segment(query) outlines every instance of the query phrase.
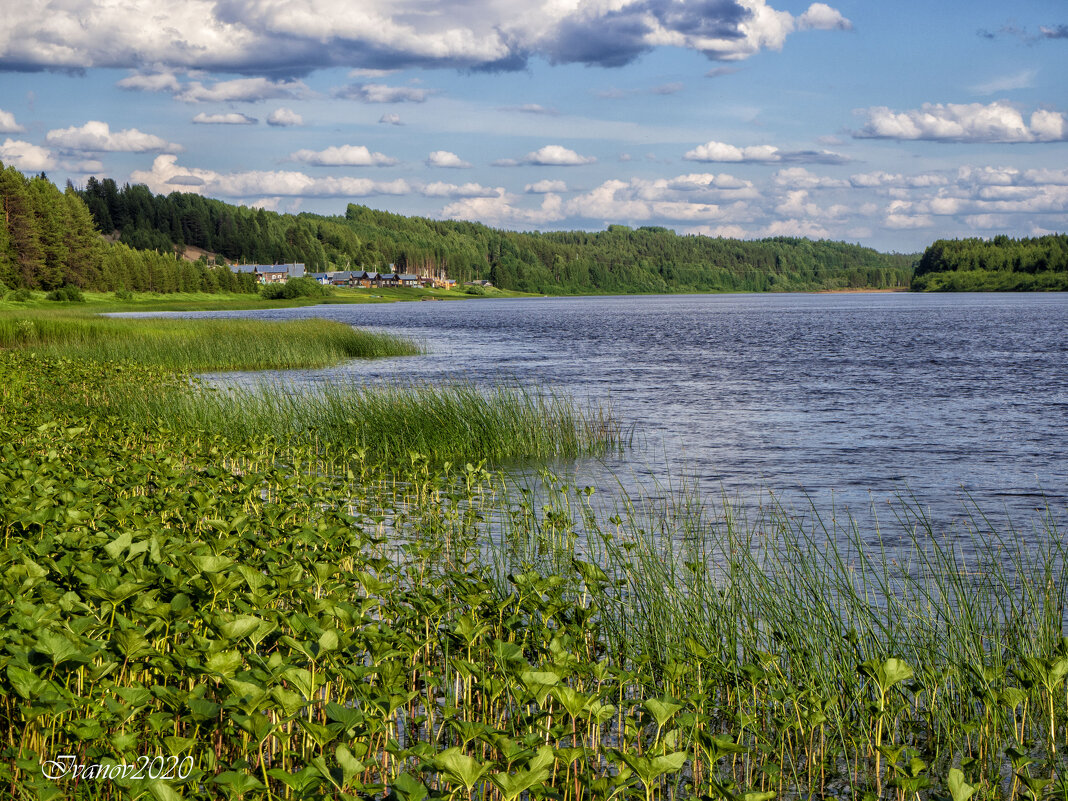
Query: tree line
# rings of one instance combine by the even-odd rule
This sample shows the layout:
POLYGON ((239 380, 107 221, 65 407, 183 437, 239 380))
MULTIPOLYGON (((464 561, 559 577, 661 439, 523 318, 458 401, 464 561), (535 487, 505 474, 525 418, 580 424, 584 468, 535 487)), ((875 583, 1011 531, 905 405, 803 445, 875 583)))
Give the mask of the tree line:
POLYGON ((68 183, 62 192, 43 174, 28 177, 13 167, 0 164, 0 209, 4 224, 0 225, 0 284, 9 289, 52 290, 67 286, 103 291, 212 292, 256 292, 254 276, 234 274, 227 268, 211 268, 207 264, 178 259, 170 248, 162 251, 139 249, 120 242, 109 242, 102 236, 93 216, 80 194, 68 183))
POLYGON ((526 233, 496 230, 480 224, 405 216, 350 203, 344 215, 286 214, 235 206, 188 192, 154 196, 144 185, 119 186, 112 180, 90 178, 82 195, 98 227, 133 247, 180 251, 188 245, 214 253, 227 260, 254 263, 304 262, 309 272, 336 269, 384 270, 391 265, 400 272, 443 272, 460 281, 487 279, 504 288, 543 293, 751 291, 907 286, 915 256, 883 253, 846 243, 780 237, 753 242, 679 235, 665 228, 614 226, 603 232, 526 233))
POLYGON ((911 285, 912 289, 922 291, 1033 291, 1068 290, 1068 234, 1054 234, 1031 238, 1011 238, 1006 235, 999 235, 990 240, 972 238, 953 240, 938 240, 928 247, 918 262, 911 285))

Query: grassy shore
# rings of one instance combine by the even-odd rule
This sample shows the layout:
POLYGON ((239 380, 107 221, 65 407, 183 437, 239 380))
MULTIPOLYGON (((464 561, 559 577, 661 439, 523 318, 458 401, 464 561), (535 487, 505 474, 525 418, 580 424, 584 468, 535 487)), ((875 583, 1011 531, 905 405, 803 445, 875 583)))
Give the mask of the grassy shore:
POLYGON ((504 298, 535 297, 531 294, 491 288, 482 290, 482 295, 469 294, 462 289, 445 290, 414 287, 385 287, 381 288, 333 288, 329 296, 286 300, 262 298, 258 295, 243 293, 130 293, 130 297, 120 298, 111 292, 83 292, 84 303, 48 301, 44 292, 33 292, 28 300, 19 302, 11 299, 11 293, 0 299, 0 312, 39 308, 56 309, 81 309, 95 312, 148 311, 239 310, 293 307, 326 304, 353 304, 435 300, 468 300, 480 297, 504 298))
POLYGON ((341 323, 317 319, 281 322, 239 319, 200 320, 103 318, 81 310, 27 309, 16 314, 0 312, 0 347, 33 352, 43 356, 97 361, 103 363, 127 361, 164 368, 189 371, 271 369, 325 366, 352 358, 410 355, 421 352, 417 344, 392 336, 357 330, 341 323))
POLYGON ((611 801, 707 798, 728 801, 833 798, 1037 800, 1068 795, 1068 642, 1064 636, 1068 549, 1052 513, 1031 532, 994 532, 977 514, 972 532, 947 539, 910 506, 883 530, 860 531, 849 520, 794 516, 772 504, 751 516, 680 490, 604 508, 590 489, 562 484, 548 469, 524 488, 482 466, 490 441, 473 435, 480 425, 501 427, 494 440, 517 438, 514 427, 554 416, 529 393, 504 391, 504 419, 479 409, 495 402, 468 389, 395 389, 383 394, 343 387, 320 399, 292 398, 277 388, 260 397, 203 392, 172 371, 10 351, 0 355, 0 795, 13 798, 390 798, 399 801, 611 801), (147 756, 184 779, 136 779, 121 768, 147 756), (420 413, 426 417, 398 444, 378 449, 369 444, 420 413), (473 437, 470 462, 449 457, 463 436, 473 437), (64 753, 85 767, 76 778, 64 768, 64 753), (311 410, 312 426, 294 426, 301 409, 311 410), (354 434, 361 417, 377 422, 354 434))

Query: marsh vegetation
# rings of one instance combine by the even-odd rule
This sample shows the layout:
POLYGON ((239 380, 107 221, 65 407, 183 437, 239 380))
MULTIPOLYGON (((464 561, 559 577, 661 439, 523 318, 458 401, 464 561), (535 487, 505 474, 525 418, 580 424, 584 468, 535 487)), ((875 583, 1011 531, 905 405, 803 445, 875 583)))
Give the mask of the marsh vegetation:
POLYGON ((159 362, 103 362, 72 350, 51 355, 46 347, 76 343, 67 319, 32 348, 4 327, 9 349, 0 354, 0 573, 4 602, 0 604, 0 792, 15 798, 198 798, 589 799, 952 798, 1063 798, 1068 737, 1065 544, 1051 513, 1026 540, 975 517, 969 529, 947 537, 907 503, 879 532, 769 504, 747 512, 682 491, 609 505, 542 468, 524 485, 493 464, 601 451, 620 441, 609 418, 518 389, 482 396, 470 388, 333 389, 317 399, 213 393, 159 362), (183 782, 126 779, 116 767, 146 755, 191 758, 192 770, 183 782), (65 754, 100 769, 52 780, 41 767, 65 754), (426 420, 387 444, 390 431, 421 413, 426 420), (546 431, 527 441, 518 432, 540 420, 546 431))

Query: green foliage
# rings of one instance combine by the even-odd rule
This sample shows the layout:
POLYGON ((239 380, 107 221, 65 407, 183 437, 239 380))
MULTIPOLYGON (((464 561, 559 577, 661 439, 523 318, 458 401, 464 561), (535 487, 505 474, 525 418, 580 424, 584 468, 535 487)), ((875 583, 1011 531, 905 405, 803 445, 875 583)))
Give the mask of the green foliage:
POLYGON ((322 798, 623 800, 822 798, 1041 798, 1064 791, 1068 642, 1063 637, 1068 547, 1052 522, 1022 538, 977 533, 967 542, 945 539, 905 506, 900 527, 873 547, 853 521, 794 514, 773 506, 746 523, 736 509, 708 509, 685 491, 605 509, 546 469, 520 486, 475 464, 431 466, 435 453, 409 454, 402 466, 327 434, 292 436, 214 430, 165 413, 140 422, 108 404, 119 393, 161 397, 190 392, 189 380, 160 368, 52 357, 17 349, 0 353, 0 703, 3 794, 15 798, 322 798), (45 777, 65 753, 84 765, 132 765, 142 755, 189 757, 187 780, 157 783, 45 777))
POLYGON ((19 288, 9 293, 6 297, 7 300, 18 302, 25 302, 33 299, 34 294, 31 290, 24 288, 19 288))
POLYGON ((263 285, 259 294, 266 299, 326 298, 332 294, 332 288, 320 284, 312 278, 306 277, 292 278, 283 283, 263 285))
POLYGON ((194 194, 153 195, 143 186, 117 187, 112 179, 90 179, 82 195, 101 230, 120 229, 122 242, 138 248, 166 251, 191 245, 236 260, 265 263, 304 262, 309 271, 356 268, 434 274, 445 272, 460 283, 475 279, 489 279, 499 288, 550 294, 815 290, 819 289, 904 287, 911 277, 913 256, 878 252, 846 243, 778 237, 754 242, 678 235, 664 227, 611 225, 605 232, 521 233, 496 230, 479 224, 403 216, 350 204, 343 218, 306 214, 296 216, 232 206, 194 194))
POLYGON ((990 239, 938 240, 927 248, 917 265, 911 287, 918 291, 1068 291, 1068 235, 1060 234, 1031 238, 1014 239, 1003 235, 990 239))
POLYGON ((418 354, 416 343, 379 333, 365 332, 334 321, 315 319, 285 322, 239 319, 199 320, 106 318, 73 313, 37 312, 19 319, 0 314, 0 347, 31 347, 38 353, 54 357, 90 359, 100 362, 128 361, 185 371, 277 369, 331 365, 346 359, 418 354), (30 321, 35 333, 30 341, 18 324, 30 321))
MULTIPOLYGON (((178 260, 167 239, 136 240, 142 251, 121 242, 113 244, 104 240, 95 226, 99 222, 78 193, 70 185, 63 193, 42 175, 28 179, 13 167, 0 165, 0 202, 6 224, 0 224, 0 279, 5 285, 28 290, 54 290, 72 287, 76 289, 110 291, 126 288, 137 291, 174 292, 256 292, 254 276, 232 274, 230 270, 178 260)), ((141 187, 135 194, 143 201, 148 189, 141 187)))
POLYGON ((66 285, 49 292, 45 295, 46 300, 54 301, 84 303, 86 299, 78 287, 71 285, 66 285))

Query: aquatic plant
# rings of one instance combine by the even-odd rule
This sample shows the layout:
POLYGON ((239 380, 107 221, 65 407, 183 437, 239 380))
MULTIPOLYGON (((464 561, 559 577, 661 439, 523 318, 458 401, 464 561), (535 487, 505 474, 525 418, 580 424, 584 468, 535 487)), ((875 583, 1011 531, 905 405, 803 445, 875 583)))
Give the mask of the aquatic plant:
POLYGON ((165 395, 188 382, 162 368, 80 362, 11 351, 0 355, 0 793, 16 798, 185 798, 616 799, 827 797, 1035 798, 1064 795, 1068 729, 1065 547, 1053 512, 1025 537, 980 526, 945 537, 907 504, 892 527, 905 541, 769 504, 758 510, 707 504, 686 491, 601 506, 594 491, 565 484, 547 469, 527 488, 474 462, 439 462, 434 453, 408 453, 405 467, 376 461, 362 445, 216 431, 164 416, 140 423, 97 402, 124 380, 165 395), (152 778, 171 762, 179 779, 152 778), (148 756, 142 779, 127 769, 148 756))

